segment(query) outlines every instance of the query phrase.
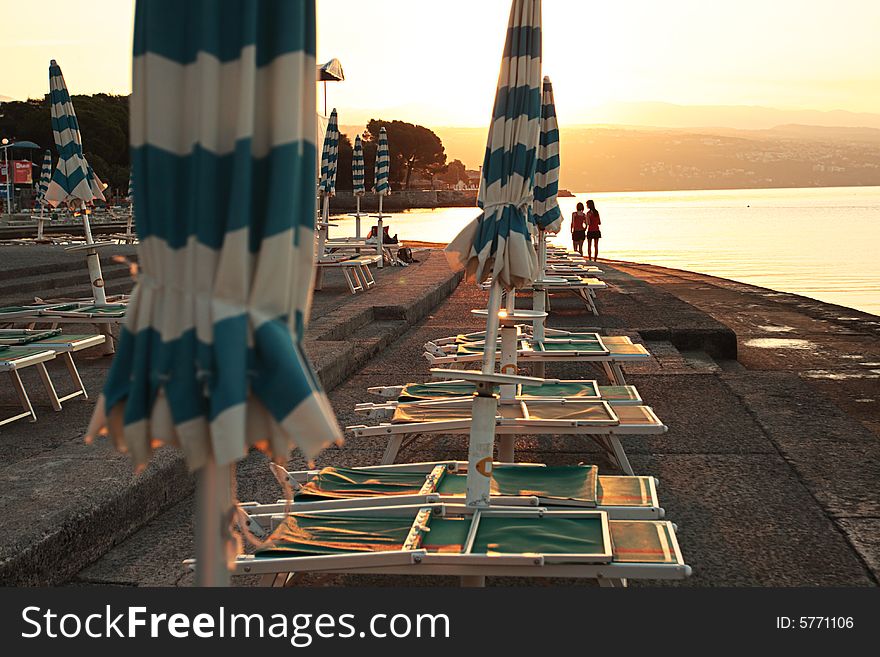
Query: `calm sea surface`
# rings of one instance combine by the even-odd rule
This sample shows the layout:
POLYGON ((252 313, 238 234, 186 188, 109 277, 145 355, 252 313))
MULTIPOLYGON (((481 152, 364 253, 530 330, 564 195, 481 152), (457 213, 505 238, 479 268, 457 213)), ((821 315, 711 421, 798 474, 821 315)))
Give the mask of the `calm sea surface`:
MULTIPOLYGON (((603 220, 599 256, 690 270, 811 297, 880 315, 880 187, 848 187, 842 188, 605 193, 591 194, 603 220)), ((385 222, 401 239, 447 242, 478 212, 475 208, 448 208, 433 210, 413 210, 395 215, 385 222)), ((577 194, 576 198, 559 199, 566 220, 557 243, 570 245, 568 220, 578 201, 586 201, 588 194, 577 194)), ((331 235, 354 234, 353 219, 336 219, 331 235)))

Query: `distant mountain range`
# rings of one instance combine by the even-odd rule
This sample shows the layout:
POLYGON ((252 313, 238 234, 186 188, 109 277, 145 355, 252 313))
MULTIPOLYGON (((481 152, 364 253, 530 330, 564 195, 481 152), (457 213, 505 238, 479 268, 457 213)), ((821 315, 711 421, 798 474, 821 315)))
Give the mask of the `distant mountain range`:
MULTIPOLYGON (((631 191, 697 189, 880 185, 880 128, 866 127, 807 125, 791 123, 759 129, 719 127, 678 128, 612 125, 561 126, 560 133, 562 170, 560 185, 575 191, 631 191)), ((486 128, 434 127, 443 141, 449 160, 460 159, 470 168, 477 168, 482 163, 486 136, 486 128)))

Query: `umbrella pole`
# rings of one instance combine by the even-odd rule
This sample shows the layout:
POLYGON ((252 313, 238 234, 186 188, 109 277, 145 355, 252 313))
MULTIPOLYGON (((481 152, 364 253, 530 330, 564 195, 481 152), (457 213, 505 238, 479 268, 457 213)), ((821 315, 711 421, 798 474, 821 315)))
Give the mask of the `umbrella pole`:
POLYGON ((227 565, 228 513, 232 506, 231 483, 233 465, 217 466, 213 459, 199 470, 196 503, 195 534, 197 560, 196 565, 196 586, 205 587, 217 587, 228 586, 230 579, 227 565))
POLYGON ((356 195, 356 216, 355 214, 356 222, 355 227, 356 231, 355 235, 356 239, 360 239, 361 235, 361 220, 360 216, 361 210, 360 206, 361 204, 361 199, 360 195, 356 195))
POLYGON ((380 258, 377 267, 381 269, 384 267, 384 250, 383 239, 384 235, 382 211, 383 209, 383 196, 380 193, 378 203, 378 220, 377 227, 378 225, 377 246, 377 254, 380 258))
MULTIPOLYGON (((96 306, 103 306, 107 305, 101 268, 99 257, 95 249, 92 248, 87 251, 87 264, 92 288, 93 298, 96 306)), ((94 242, 90 226, 88 207, 83 209, 83 219, 84 231, 87 244, 92 245, 94 242)))
POLYGON ((322 224, 323 224, 318 232, 318 261, 322 260, 324 257, 324 250, 327 238, 327 225, 329 218, 329 199, 327 195, 323 195, 322 218, 322 224))
POLYGON ((41 202, 40 210, 40 214, 38 218, 38 223, 37 240, 39 241, 43 239, 44 225, 44 207, 41 202))
POLYGON ((129 238, 131 237, 132 233, 131 234, 133 219, 133 206, 130 201, 129 210, 127 224, 126 233, 126 237, 129 238))
MULTIPOLYGON (((487 383, 479 383, 474 400, 471 433, 469 442, 466 502, 468 506, 488 507, 490 496, 491 468, 494 450, 495 420, 498 400, 494 393, 494 385, 487 383)), ((498 335, 499 319, 498 315, 501 304, 501 286, 494 280, 489 294, 486 336, 482 365, 482 374, 493 374, 495 367, 495 345, 498 335)))

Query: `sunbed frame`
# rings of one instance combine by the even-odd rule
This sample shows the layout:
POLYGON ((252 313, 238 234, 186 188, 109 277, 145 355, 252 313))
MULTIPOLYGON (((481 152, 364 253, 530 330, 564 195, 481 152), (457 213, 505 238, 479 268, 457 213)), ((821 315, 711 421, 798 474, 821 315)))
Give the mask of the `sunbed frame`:
MULTIPOLYGON (((584 578, 597 580, 603 586, 625 586, 628 578, 672 580, 688 578, 692 570, 684 562, 675 534, 675 526, 666 521, 611 521, 603 511, 561 511, 542 509, 475 509, 453 504, 427 504, 312 512, 310 516, 411 517, 412 523, 409 534, 400 549, 377 552, 358 552, 313 556, 239 556, 234 563, 234 574, 263 575, 263 585, 285 585, 294 573, 316 572, 350 574, 429 575, 459 576, 469 584, 481 585, 487 576, 584 578), (564 518, 601 523, 602 544, 591 553, 475 553, 473 549, 482 519, 498 517, 516 519, 564 518), (617 560, 611 536, 618 526, 622 532, 635 523, 646 523, 656 528, 665 556, 664 563, 645 563, 617 560), (434 517, 470 519, 470 528, 460 553, 433 552, 423 548, 423 540, 434 517)), ((285 522, 285 515, 274 516, 275 523, 285 522)), ((186 564, 192 568, 196 564, 190 559, 186 564)))
MULTIPOLYGON (((282 485, 290 486, 294 496, 292 502, 280 498, 275 504, 243 503, 239 505, 248 515, 249 527, 254 534, 263 538, 268 534, 269 518, 280 513, 410 504, 447 503, 461 503, 461 496, 443 494, 437 488, 441 476, 467 472, 467 461, 432 461, 428 462, 373 466, 353 470, 385 471, 392 473, 416 473, 425 476, 425 483, 418 494, 365 496, 334 499, 299 501, 297 495, 304 485, 319 475, 319 470, 290 471, 274 463, 269 464, 273 474, 282 485)), ((657 492, 658 482, 654 477, 642 476, 599 475, 599 482, 621 479, 637 479, 645 503, 636 505, 604 505, 569 499, 565 500, 534 495, 511 496, 507 495, 492 495, 490 504, 497 506, 568 508, 580 508, 606 511, 611 519, 649 520, 662 519, 666 513, 660 505, 657 492)), ((519 467, 532 467, 538 475, 544 464, 527 464, 519 463, 519 467)))
MULTIPOLYGON (((634 474, 620 440, 620 436, 637 435, 657 435, 665 433, 667 429, 648 406, 613 407, 605 402, 576 402, 564 400, 554 402, 519 402, 528 413, 528 405, 556 405, 599 404, 607 419, 595 420, 561 419, 532 419, 526 415, 516 418, 496 417, 495 434, 501 436, 499 451, 504 462, 514 462, 514 435, 549 434, 580 435, 588 437, 598 444, 626 475, 634 474), (620 422, 619 414, 638 416, 645 421, 636 423, 620 422)), ((398 423, 381 423, 375 426, 355 425, 346 428, 355 438, 386 437, 388 442, 382 461, 382 465, 394 463, 399 451, 424 434, 465 434, 471 431, 472 419, 468 417, 448 420, 398 423)), ((431 406, 443 410, 454 407, 455 400, 451 403, 442 401, 418 404, 421 410, 429 410, 431 406)))

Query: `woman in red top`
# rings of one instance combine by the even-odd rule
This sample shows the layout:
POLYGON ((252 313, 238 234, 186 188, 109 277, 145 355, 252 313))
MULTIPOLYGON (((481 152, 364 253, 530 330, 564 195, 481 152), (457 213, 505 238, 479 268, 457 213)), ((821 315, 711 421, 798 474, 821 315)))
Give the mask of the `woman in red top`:
POLYGON ((601 222, 600 216, 596 208, 593 200, 587 200, 588 211, 586 215, 587 223, 587 230, 586 234, 587 242, 587 259, 598 260, 598 243, 601 236, 600 226, 601 222))
POLYGON ((586 235, 587 216, 584 212, 584 204, 579 202, 577 205, 577 211, 572 214, 571 223, 571 232, 574 249, 583 257, 583 245, 586 235))

